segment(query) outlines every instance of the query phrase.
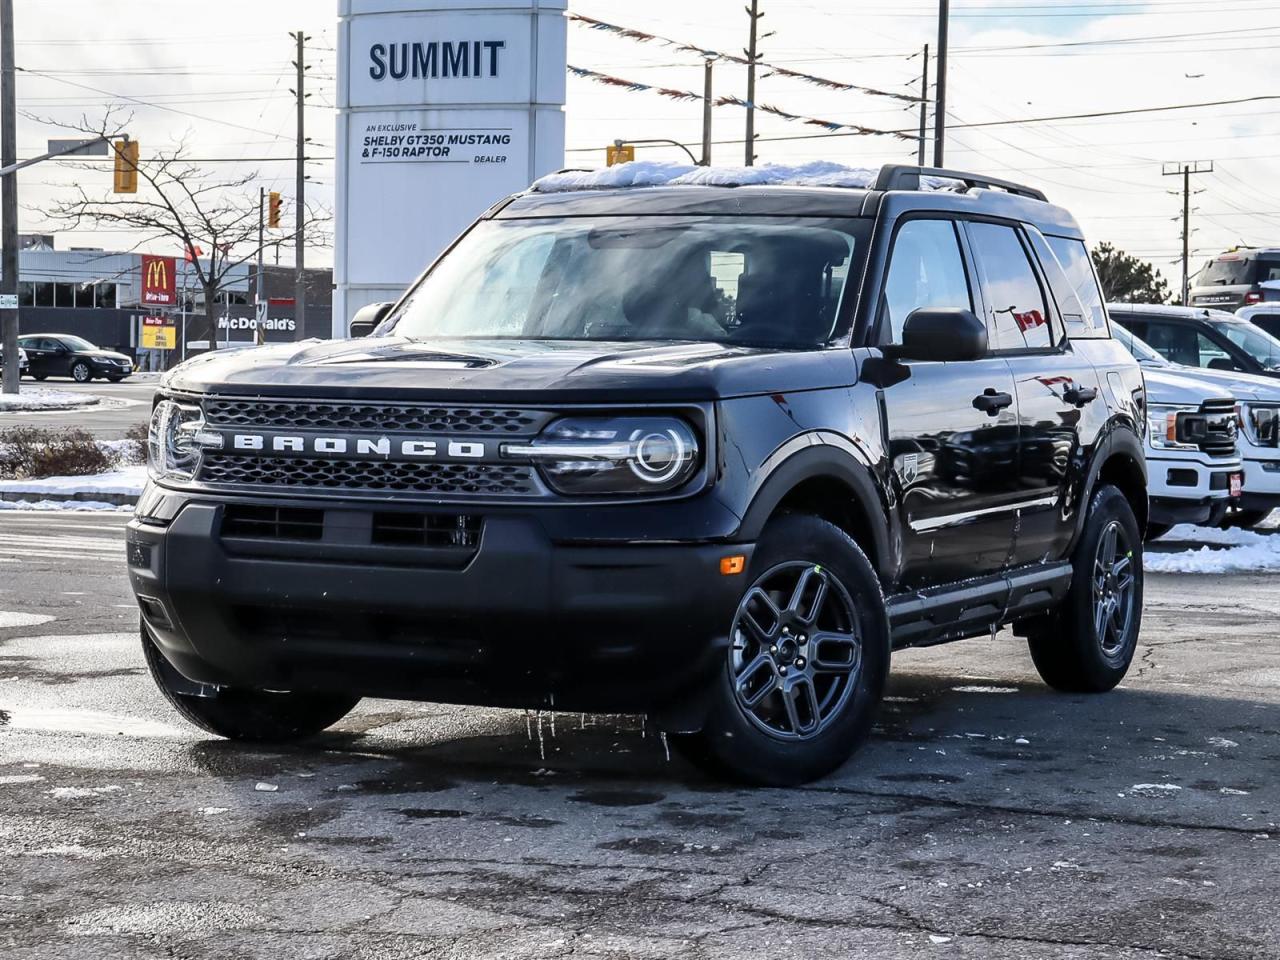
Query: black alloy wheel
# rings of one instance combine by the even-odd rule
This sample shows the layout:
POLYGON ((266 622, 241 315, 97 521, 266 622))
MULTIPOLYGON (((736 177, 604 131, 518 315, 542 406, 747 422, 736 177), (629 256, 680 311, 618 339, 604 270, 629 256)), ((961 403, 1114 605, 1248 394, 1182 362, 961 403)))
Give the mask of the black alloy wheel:
POLYGON ((766 734, 781 740, 803 740, 817 736, 839 715, 855 685, 861 664, 861 641, 851 598, 845 588, 818 564, 794 561, 776 565, 758 578, 739 605, 732 632, 731 668, 737 702, 747 719, 766 734))

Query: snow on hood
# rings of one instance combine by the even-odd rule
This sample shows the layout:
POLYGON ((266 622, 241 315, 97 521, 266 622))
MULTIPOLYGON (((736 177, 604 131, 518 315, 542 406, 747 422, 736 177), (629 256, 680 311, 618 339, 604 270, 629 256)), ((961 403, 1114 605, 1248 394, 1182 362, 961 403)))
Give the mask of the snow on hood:
MULTIPOLYGON (((851 167, 828 161, 814 161, 800 165, 770 164, 748 167, 703 167, 685 163, 662 161, 633 161, 598 170, 562 172, 545 176, 535 181, 530 189, 534 192, 547 193, 632 187, 677 186, 714 186, 785 185, 868 189, 875 183, 880 168, 851 167)), ((957 189, 962 185, 957 181, 933 177, 921 177, 921 186, 926 189, 957 189)))
POLYGON ((1220 386, 1202 382, 1196 378, 1184 376, 1161 368, 1145 367, 1143 373, 1147 388, 1147 401, 1153 404, 1163 404, 1198 405, 1209 399, 1232 399, 1229 393, 1220 386))

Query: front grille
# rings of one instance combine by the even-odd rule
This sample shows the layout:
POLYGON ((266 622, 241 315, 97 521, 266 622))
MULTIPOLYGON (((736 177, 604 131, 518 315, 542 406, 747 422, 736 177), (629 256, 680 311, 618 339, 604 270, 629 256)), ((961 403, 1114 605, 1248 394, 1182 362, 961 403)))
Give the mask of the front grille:
POLYGON ((353 430, 374 432, 465 433, 495 434, 516 436, 536 433, 551 417, 545 412, 495 407, 459 407, 418 404, 394 404, 281 401, 210 397, 203 401, 204 417, 212 425, 264 428, 353 430))
POLYGON ((323 538, 324 510, 232 504, 225 507, 221 528, 222 536, 251 539, 319 541, 323 538))
POLYGON ((1236 439, 1237 433, 1235 405, 1233 400, 1212 400, 1202 403, 1200 410, 1205 422, 1205 436, 1198 440, 1199 449, 1210 456, 1221 457, 1236 456, 1236 439))
POLYGON ((512 465, 338 460, 310 457, 250 457, 211 452, 203 457, 198 479, 203 483, 303 489, 358 491, 404 491, 440 495, 501 496, 536 495, 539 491, 533 467, 512 465))
POLYGON ((371 542, 380 545, 394 546, 478 548, 482 521, 479 516, 405 513, 374 513, 372 519, 371 542))

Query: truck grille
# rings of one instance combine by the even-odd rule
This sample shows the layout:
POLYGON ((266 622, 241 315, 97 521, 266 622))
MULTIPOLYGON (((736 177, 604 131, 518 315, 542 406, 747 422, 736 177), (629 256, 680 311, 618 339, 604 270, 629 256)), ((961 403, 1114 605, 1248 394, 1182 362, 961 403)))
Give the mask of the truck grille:
POLYGON ((1206 430, 1204 438, 1198 441, 1199 448, 1206 454, 1216 457, 1231 457, 1236 455, 1236 445, 1237 433, 1235 405, 1233 400, 1209 400, 1201 405, 1200 411, 1204 418, 1206 430))
POLYGON ((417 404, 344 403, 305 401, 264 401, 252 399, 210 397, 203 401, 204 416, 210 424, 260 428, 352 430, 379 432, 460 433, 479 433, 517 436, 535 434, 551 417, 546 412, 492 407, 451 407, 417 404))
POLYGON ((204 483, 276 488, 356 491, 402 491, 438 495, 505 496, 533 496, 540 492, 532 467, 515 465, 401 462, 357 460, 335 460, 313 457, 248 457, 222 453, 210 453, 203 458, 198 478, 204 483))

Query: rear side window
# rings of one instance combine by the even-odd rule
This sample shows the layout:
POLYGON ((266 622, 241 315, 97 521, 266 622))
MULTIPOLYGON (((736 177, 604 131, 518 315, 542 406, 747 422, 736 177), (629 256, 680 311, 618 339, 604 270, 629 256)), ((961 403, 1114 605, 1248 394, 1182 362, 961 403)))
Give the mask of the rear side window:
POLYGON ((1044 294, 1021 238, 1015 228, 997 224, 974 222, 967 226, 981 274, 989 325, 995 332, 999 349, 1046 349, 1053 346, 1054 339, 1044 294))
POLYGON ((901 343, 904 321, 912 311, 922 308, 959 308, 972 309, 972 299, 954 225, 948 220, 915 219, 906 222, 899 229, 895 238, 884 288, 884 307, 887 317, 891 343, 901 343))
POLYGON ((1272 313, 1254 313, 1249 317, 1249 321, 1274 337, 1280 338, 1280 311, 1272 313))
POLYGON ((1061 277, 1050 267, 1046 265, 1046 273, 1064 319, 1068 337, 1072 339, 1104 338, 1109 335, 1104 304, 1090 255, 1083 240, 1050 236, 1045 238, 1062 271, 1061 277), (1067 305, 1073 296, 1084 312, 1076 316, 1067 305), (1058 290, 1059 280, 1066 280, 1067 290, 1058 290))

